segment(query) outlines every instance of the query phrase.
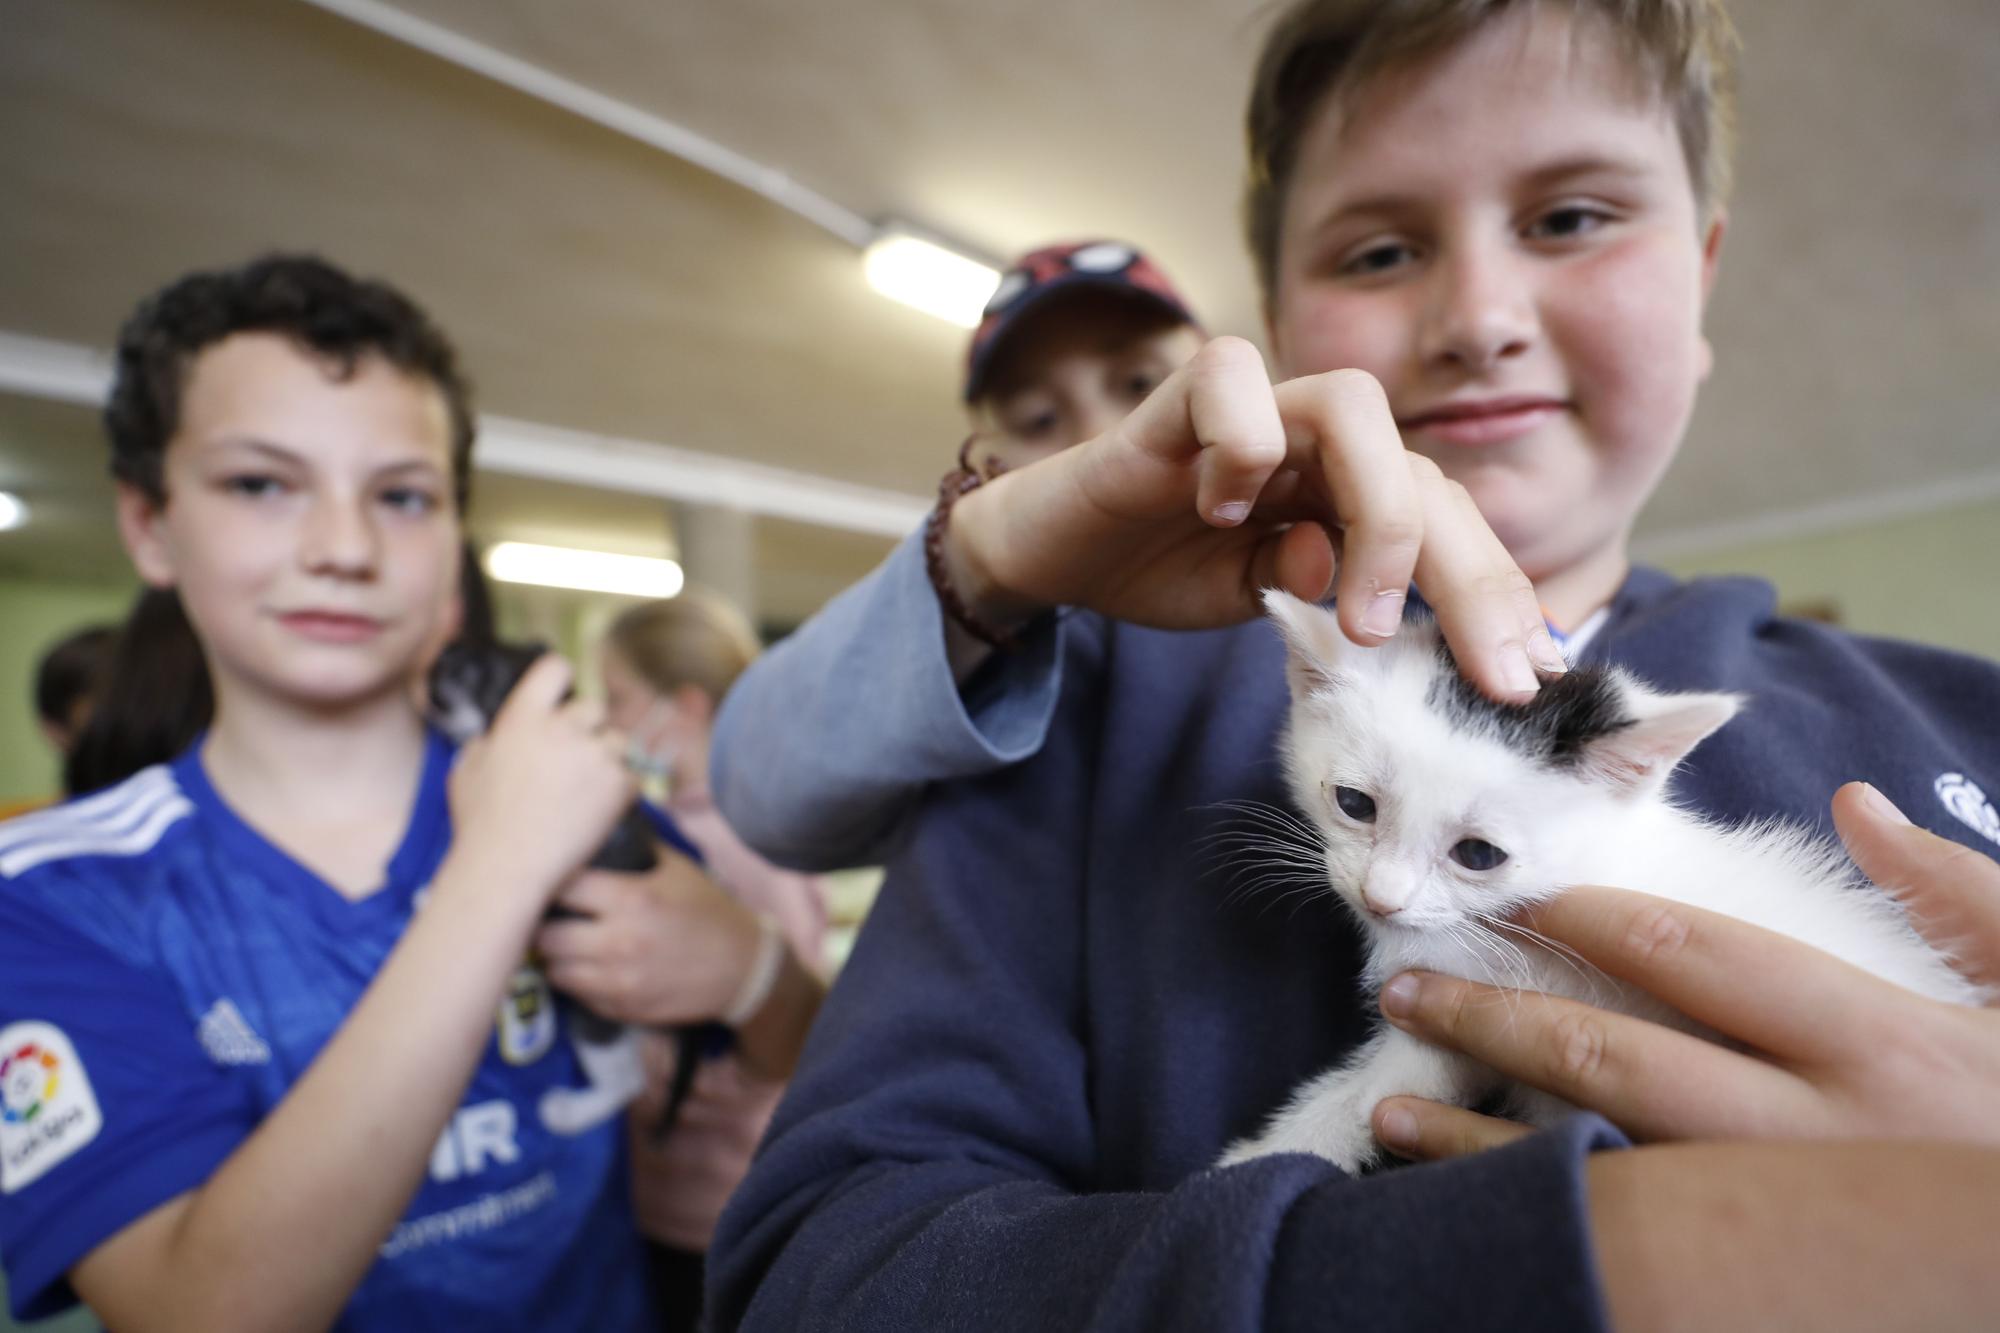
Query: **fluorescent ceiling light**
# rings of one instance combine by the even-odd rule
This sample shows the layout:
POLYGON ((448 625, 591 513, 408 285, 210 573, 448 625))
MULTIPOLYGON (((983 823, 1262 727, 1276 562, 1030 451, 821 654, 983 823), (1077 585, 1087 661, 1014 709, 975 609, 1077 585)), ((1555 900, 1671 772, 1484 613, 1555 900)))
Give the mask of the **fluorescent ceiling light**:
POLYGON ((17 496, 8 492, 0 491, 0 532, 21 526, 26 521, 28 509, 25 503, 17 496))
POLYGON ((891 227, 869 245, 864 253, 864 269, 868 282, 879 293, 967 329, 977 327, 985 305, 998 285, 1000 275, 996 269, 927 239, 891 227))
POLYGON ((680 565, 671 560, 517 542, 501 542, 492 547, 486 557, 487 572, 498 581, 653 598, 671 598, 681 591, 685 579, 680 565))

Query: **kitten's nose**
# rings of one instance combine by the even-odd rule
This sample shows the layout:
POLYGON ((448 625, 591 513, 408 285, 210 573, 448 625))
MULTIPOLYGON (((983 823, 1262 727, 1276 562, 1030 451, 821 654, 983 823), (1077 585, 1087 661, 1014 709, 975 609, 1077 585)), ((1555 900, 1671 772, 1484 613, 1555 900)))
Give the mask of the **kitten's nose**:
POLYGON ((1398 866, 1378 862, 1369 867, 1362 888, 1362 900, 1369 912, 1380 919, 1400 913, 1410 901, 1414 885, 1410 876, 1398 866))

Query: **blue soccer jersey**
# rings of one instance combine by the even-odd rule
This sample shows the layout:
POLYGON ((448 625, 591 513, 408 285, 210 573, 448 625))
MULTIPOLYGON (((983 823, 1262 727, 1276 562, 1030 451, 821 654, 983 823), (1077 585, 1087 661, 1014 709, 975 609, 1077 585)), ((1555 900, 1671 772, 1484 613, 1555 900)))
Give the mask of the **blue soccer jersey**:
MULTIPOLYGON (((102 793, 0 825, 0 1251, 17 1317, 37 1317, 74 1302, 64 1274, 96 1246, 158 1205, 201 1185, 275 1107, 354 1007, 419 907, 451 839, 444 783, 454 752, 434 736, 409 824, 377 893, 353 902, 250 829, 215 793, 194 750, 102 793)), ((343 1313, 341 1329, 625 1329, 648 1323, 640 1243, 630 1215, 620 1115, 624 1091, 592 1086, 602 1050, 580 1040, 574 1010, 525 964, 497 1008, 493 1039, 433 1153, 426 1179, 343 1313)))

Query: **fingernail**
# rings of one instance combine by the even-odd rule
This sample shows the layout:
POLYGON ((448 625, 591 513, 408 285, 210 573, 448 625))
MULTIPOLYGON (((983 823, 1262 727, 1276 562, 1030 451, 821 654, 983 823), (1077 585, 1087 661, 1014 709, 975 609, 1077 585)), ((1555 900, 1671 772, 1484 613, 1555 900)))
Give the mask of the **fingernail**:
POLYGON ((1247 517, 1251 509, 1251 504, 1247 501, 1233 501, 1216 506, 1211 515, 1217 522, 1232 525, 1239 523, 1247 517))
POLYGON ((1416 977, 1407 972, 1393 978, 1383 987, 1380 997, 1380 1006, 1385 1015, 1391 1018, 1408 1018, 1415 1013, 1419 987, 1419 983, 1416 977))
POLYGON ((1541 681, 1525 654, 1510 649, 1503 654, 1502 673, 1504 681, 1508 688, 1516 693, 1533 694, 1539 690, 1541 681))
POLYGON ((1405 592, 1400 589, 1379 592, 1364 609, 1362 619, 1362 630, 1375 637, 1386 639, 1394 636, 1401 626, 1405 592))
POLYGON ((1397 1107, 1384 1110, 1380 1117, 1378 1136, 1385 1145, 1394 1149, 1406 1150, 1415 1148, 1418 1142, 1418 1126, 1415 1116, 1406 1109, 1397 1107))
POLYGON ((1568 664, 1546 628, 1538 625, 1530 634, 1527 644, 1528 653, 1535 666, 1542 671, 1554 674, 1564 674, 1568 669, 1568 664))
POLYGON ((1896 823, 1907 825, 1911 823, 1907 816, 1881 792, 1871 784, 1864 784, 1864 799, 1873 812, 1880 818, 1896 823))

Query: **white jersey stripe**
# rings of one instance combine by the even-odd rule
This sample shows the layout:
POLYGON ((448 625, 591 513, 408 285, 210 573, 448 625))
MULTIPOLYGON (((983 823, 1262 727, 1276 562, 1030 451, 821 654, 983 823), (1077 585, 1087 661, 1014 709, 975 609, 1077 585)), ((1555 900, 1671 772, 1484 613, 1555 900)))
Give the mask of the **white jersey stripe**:
POLYGON ((63 833, 85 833, 94 829, 128 829, 162 801, 179 793, 171 771, 164 766, 154 766, 103 792, 97 793, 80 801, 31 813, 0 824, 0 850, 63 833))
POLYGON ((59 837, 0 850, 0 875, 14 877, 49 861, 82 856, 135 856, 150 850, 174 823, 193 812, 194 806, 186 797, 175 792, 136 828, 117 833, 83 831, 67 838, 59 837))

